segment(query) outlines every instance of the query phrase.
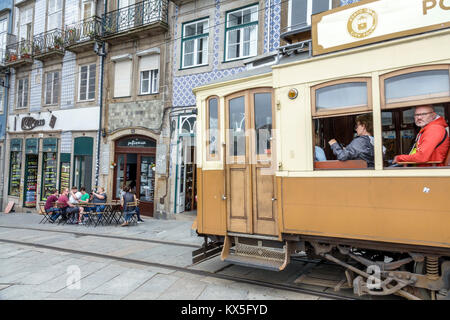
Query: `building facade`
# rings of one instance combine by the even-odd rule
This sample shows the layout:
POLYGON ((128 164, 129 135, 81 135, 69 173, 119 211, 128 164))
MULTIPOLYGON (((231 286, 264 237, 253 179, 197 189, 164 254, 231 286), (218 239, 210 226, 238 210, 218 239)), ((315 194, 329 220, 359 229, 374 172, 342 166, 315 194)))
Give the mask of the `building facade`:
POLYGON ((10 37, 12 25, 12 16, 13 0, 2 0, 0 3, 0 211, 2 210, 5 166, 5 149, 6 127, 8 95, 9 74, 8 69, 4 64, 4 54, 10 37))
POLYGON ((95 21, 95 16, 102 13, 103 7, 101 2, 70 0, 44 0, 28 1, 14 2, 14 24, 12 30, 14 40, 6 46, 5 59, 5 66, 9 68, 10 78, 5 161, 6 165, 5 176, 4 203, 14 201, 17 208, 36 208, 39 201, 44 201, 53 188, 59 190, 74 185, 90 189, 96 184, 94 180, 100 118, 100 58, 94 51, 95 23, 86 28, 86 21, 95 21), (65 30, 73 30, 73 33, 65 33, 65 30))
POLYGON ((171 124, 170 167, 171 187, 172 193, 170 199, 172 214, 196 209, 195 145, 196 99, 192 91, 193 88, 221 78, 236 75, 248 69, 255 57, 262 56, 273 57, 280 44, 280 34, 282 1, 278 0, 242 1, 232 1, 211 0, 207 1, 174 1, 177 5, 173 19, 173 63, 172 67, 173 79, 173 107, 170 117, 171 124))

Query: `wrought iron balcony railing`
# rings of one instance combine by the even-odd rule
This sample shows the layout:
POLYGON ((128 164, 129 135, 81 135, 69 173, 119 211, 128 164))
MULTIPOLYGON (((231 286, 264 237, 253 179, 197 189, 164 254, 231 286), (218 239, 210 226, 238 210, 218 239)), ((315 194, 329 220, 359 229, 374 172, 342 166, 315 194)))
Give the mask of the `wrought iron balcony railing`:
POLYGON ((133 5, 109 12, 103 15, 104 24, 103 35, 105 37, 125 31, 159 22, 168 23, 168 0, 146 0, 133 5))
POLYGON ((62 30, 58 29, 54 29, 34 36, 33 41, 33 56, 37 56, 45 54, 56 51, 58 52, 62 52, 64 43, 63 34, 62 30))
POLYGON ((31 41, 27 40, 22 40, 22 41, 11 44, 6 46, 5 61, 5 63, 10 64, 18 62, 22 60, 31 60, 32 58, 33 50, 33 46, 31 41))
POLYGON ((102 22, 100 17, 94 16, 72 25, 66 26, 64 34, 64 45, 65 47, 74 45, 99 38, 101 36, 102 26, 102 22))
POLYGON ((12 34, 7 33, 2 35, 1 36, 1 43, 4 45, 0 47, 0 63, 3 64, 6 62, 6 47, 9 45, 14 44, 18 41, 17 40, 16 36, 12 34))

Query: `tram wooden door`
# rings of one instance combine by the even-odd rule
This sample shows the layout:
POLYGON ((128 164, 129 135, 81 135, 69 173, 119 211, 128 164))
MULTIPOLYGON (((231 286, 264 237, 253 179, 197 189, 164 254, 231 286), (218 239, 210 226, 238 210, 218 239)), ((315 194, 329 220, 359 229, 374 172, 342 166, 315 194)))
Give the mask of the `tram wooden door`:
POLYGON ((231 232, 266 235, 277 235, 276 180, 274 166, 275 162, 274 155, 275 140, 272 136, 274 125, 274 107, 272 90, 260 88, 235 94, 226 99, 225 113, 226 133, 225 156, 227 214, 227 230, 231 232))

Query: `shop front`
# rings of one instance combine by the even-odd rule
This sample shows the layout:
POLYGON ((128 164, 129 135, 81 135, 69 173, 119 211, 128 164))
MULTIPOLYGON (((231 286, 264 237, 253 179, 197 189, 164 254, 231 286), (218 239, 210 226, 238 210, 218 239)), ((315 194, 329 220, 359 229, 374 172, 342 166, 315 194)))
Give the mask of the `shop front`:
POLYGON ((60 191, 73 185, 80 187, 84 185, 88 191, 92 188, 94 155, 94 144, 97 133, 98 108, 85 108, 84 113, 89 115, 88 120, 74 121, 78 114, 79 110, 62 110, 47 112, 14 115, 8 116, 8 133, 6 143, 4 185, 5 185, 3 207, 9 202, 14 201, 16 209, 20 208, 29 209, 37 208, 38 202, 46 200, 49 195, 56 189, 60 191))
POLYGON ((112 165, 114 167, 113 198, 120 199, 122 190, 124 186, 129 186, 136 195, 140 202, 139 208, 142 215, 153 216, 154 208, 155 175, 156 163, 156 141, 148 137, 142 136, 134 135, 121 138, 115 141, 114 161, 112 165))

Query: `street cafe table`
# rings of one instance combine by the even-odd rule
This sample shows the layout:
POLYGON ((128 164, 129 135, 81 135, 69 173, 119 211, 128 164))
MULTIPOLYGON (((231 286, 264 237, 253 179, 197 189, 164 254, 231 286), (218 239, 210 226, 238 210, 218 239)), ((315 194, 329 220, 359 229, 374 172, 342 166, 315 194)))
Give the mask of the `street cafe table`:
POLYGON ((123 214, 122 213, 120 201, 114 200, 106 203, 95 203, 79 204, 80 206, 87 207, 92 207, 96 208, 97 206, 105 206, 105 209, 101 212, 96 212, 96 209, 92 211, 86 212, 88 215, 88 225, 93 223, 96 227, 100 222, 103 225, 115 223, 118 224, 121 222, 123 214), (97 219, 93 218, 97 216, 97 219), (98 216, 101 215, 101 218, 98 216))

